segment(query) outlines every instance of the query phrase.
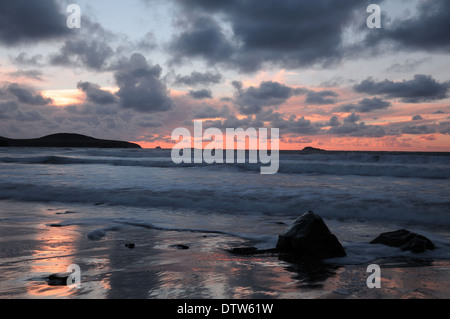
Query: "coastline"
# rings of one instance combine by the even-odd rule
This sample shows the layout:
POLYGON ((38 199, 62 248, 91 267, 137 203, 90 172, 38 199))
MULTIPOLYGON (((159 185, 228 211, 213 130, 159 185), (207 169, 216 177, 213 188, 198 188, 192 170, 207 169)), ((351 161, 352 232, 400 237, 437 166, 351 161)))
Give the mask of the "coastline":
POLYGON ((133 148, 140 149, 141 147, 137 144, 129 142, 123 141, 99 139, 79 134, 69 133, 58 133, 56 134, 48 135, 43 137, 30 139, 14 139, 2 137, 0 135, 0 147, 37 147, 41 148, 45 147, 72 148, 133 148))

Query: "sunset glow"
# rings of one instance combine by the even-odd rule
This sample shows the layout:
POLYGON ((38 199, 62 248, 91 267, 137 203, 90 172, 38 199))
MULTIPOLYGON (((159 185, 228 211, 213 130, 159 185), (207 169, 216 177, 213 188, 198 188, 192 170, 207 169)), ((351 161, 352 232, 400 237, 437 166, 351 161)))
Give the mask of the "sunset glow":
MULTIPOLYGON (((241 3, 239 10, 228 11, 219 5, 208 8, 199 3, 196 11, 179 1, 174 0, 175 13, 196 12, 168 18, 166 5, 148 6, 147 1, 137 0, 127 6, 115 0, 107 3, 80 1, 84 23, 80 29, 70 29, 64 24, 41 36, 24 34, 25 38, 11 41, 5 35, 0 41, 9 51, 0 56, 4 81, 0 88, 0 135, 13 138, 36 137, 64 131, 92 134, 96 137, 136 141, 144 148, 172 148, 171 132, 178 127, 189 128, 193 120, 203 120, 205 127, 230 128, 280 128, 280 149, 300 149, 311 146, 332 150, 372 150, 449 151, 450 109, 448 68, 450 61, 446 50, 446 35, 428 46, 426 36, 413 45, 408 38, 394 37, 406 12, 412 5, 397 3, 382 6, 386 21, 382 28, 367 28, 366 23, 367 13, 364 6, 356 2, 347 8, 331 3, 324 7, 331 12, 320 12, 314 8, 306 15, 300 3, 290 8, 282 6, 272 10, 274 28, 272 33, 265 29, 267 15, 251 14, 251 8, 241 3), (123 32, 104 12, 122 12, 123 32), (291 33, 278 33, 285 23, 293 28, 291 33), (340 23, 349 20, 353 23, 351 28, 340 23), (241 25, 244 19, 256 29, 241 25), (210 39, 203 39, 204 34, 215 35, 210 39), (288 12, 298 12, 294 20, 288 12), (214 14, 225 17, 223 21, 215 18, 214 14), (21 125, 25 120, 27 124, 26 131, 21 125), (86 6, 92 6, 92 10, 84 10, 86 6), (259 28, 264 31, 253 33, 259 28)), ((420 1, 412 1, 417 8, 416 18, 403 21, 413 32, 423 24, 436 34, 420 1)), ((56 1, 50 14, 56 19, 65 18, 64 5, 56 1)))

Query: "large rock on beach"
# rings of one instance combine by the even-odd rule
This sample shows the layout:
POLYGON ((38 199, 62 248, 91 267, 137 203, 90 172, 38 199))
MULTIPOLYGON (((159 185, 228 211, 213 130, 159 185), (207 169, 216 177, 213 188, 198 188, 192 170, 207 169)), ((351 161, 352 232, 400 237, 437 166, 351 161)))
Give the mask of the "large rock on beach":
POLYGON ((415 253, 419 253, 423 252, 428 249, 431 250, 435 249, 434 243, 429 239, 424 236, 418 234, 404 229, 400 229, 392 232, 386 232, 381 234, 369 243, 374 244, 382 244, 393 247, 399 247, 404 251, 408 250, 415 253))
POLYGON ((304 258, 323 259, 346 256, 345 251, 335 235, 331 233, 329 229, 321 217, 310 210, 299 217, 280 234, 278 240, 276 248, 278 251, 288 253, 298 257, 304 258))

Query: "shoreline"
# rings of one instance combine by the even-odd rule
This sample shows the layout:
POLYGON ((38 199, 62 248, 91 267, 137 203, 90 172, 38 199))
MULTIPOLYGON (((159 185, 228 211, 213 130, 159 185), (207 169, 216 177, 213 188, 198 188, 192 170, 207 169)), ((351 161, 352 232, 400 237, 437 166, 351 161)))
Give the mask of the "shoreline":
POLYGON ((426 259, 429 263, 416 263, 410 258, 397 261, 393 259, 379 260, 381 269, 381 288, 368 288, 366 282, 369 275, 367 265, 371 263, 351 264, 322 263, 317 265, 292 263, 281 260, 276 256, 236 256, 228 252, 229 248, 254 245, 254 241, 219 232, 181 231, 120 224, 106 227, 90 222, 79 222, 76 207, 66 207, 64 211, 47 204, 40 205, 48 208, 42 212, 47 218, 37 225, 27 220, 27 216, 0 223, 2 235, 1 242, 0 287, 0 299, 234 299, 408 299, 412 298, 427 299, 450 299, 450 260, 426 259), (66 286, 50 286, 47 281, 49 274, 64 272, 70 264, 79 265, 81 272, 81 285, 79 289, 71 289, 66 286), (87 235, 96 231, 102 235, 97 238, 87 235))

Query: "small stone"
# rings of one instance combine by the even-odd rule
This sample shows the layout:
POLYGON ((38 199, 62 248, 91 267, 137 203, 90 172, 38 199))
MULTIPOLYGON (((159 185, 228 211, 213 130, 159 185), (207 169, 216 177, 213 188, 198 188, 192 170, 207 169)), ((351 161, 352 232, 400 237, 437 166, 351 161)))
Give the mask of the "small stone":
POLYGON ((180 250, 184 250, 189 249, 189 246, 181 244, 176 244, 174 245, 169 246, 175 248, 176 248, 180 250))
POLYGON ((52 286, 63 286, 67 285, 67 279, 73 274, 70 272, 67 272, 63 273, 56 273, 49 275, 49 277, 47 279, 48 284, 52 286))
POLYGON ((66 211, 62 212, 58 212, 56 213, 57 215, 68 214, 76 214, 76 212, 72 211, 66 211))
POLYGON ((253 255, 257 253, 258 251, 259 250, 255 247, 235 247, 237 248, 232 248, 229 252, 235 255, 253 255))
POLYGON ((52 227, 62 227, 69 226, 64 224, 58 223, 50 223, 52 224, 47 224, 47 226, 52 227))

